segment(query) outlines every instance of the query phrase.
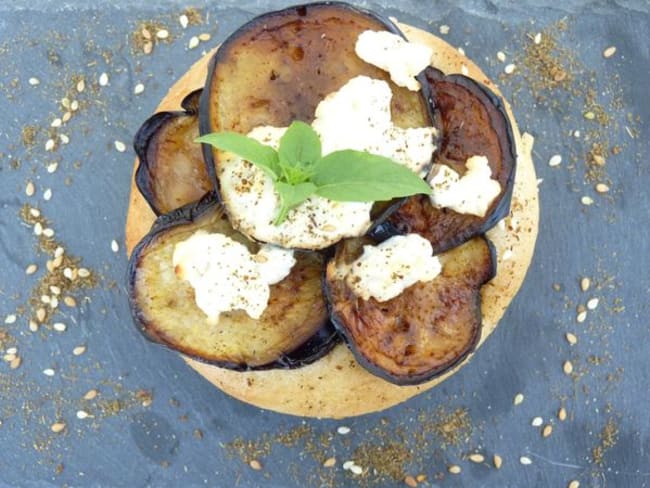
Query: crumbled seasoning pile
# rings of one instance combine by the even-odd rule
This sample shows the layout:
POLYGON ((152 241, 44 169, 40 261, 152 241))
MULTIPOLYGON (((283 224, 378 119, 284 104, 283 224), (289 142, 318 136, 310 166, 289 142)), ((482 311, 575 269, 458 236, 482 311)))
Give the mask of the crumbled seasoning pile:
MULTIPOLYGON (((156 46, 161 42, 168 43, 173 41, 174 37, 169 26, 180 22, 180 26, 183 30, 189 26, 194 26, 202 24, 204 20, 201 11, 195 8, 187 8, 174 20, 170 19, 158 20, 148 20, 139 23, 131 35, 132 55, 138 55, 142 54, 147 55, 151 54, 156 46)), ((196 38, 203 37, 201 40, 209 40, 209 34, 202 34, 196 38)))
POLYGON ((617 444, 619 431, 618 426, 613 418, 609 418, 607 421, 600 434, 600 443, 592 449, 591 454, 593 463, 601 467, 603 466, 606 452, 617 444))
MULTIPOLYGON (((462 444, 468 443, 471 437, 473 430, 472 422, 467 409, 463 408, 457 408, 453 410, 446 409, 445 407, 439 407, 432 416, 426 413, 421 413, 418 418, 422 425, 422 429, 415 436, 419 438, 431 434, 435 436, 441 449, 445 449, 449 447, 458 447, 462 444)), ((419 442, 425 439, 418 439, 419 442)))

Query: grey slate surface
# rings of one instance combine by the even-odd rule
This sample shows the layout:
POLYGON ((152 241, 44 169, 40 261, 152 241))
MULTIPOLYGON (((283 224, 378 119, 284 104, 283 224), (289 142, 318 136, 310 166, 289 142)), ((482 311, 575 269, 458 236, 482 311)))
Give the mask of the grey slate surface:
POLYGON ((0 2, 0 314, 0 328, 12 335, 24 363, 16 371, 0 362, 0 486, 275 486, 399 486, 402 481, 355 478, 340 467, 360 445, 401 442, 414 454, 404 465, 404 473, 429 475, 426 486, 473 487, 564 487, 572 478, 594 487, 641 487, 650 485, 650 450, 648 308, 650 296, 650 212, 648 156, 650 8, 646 1, 609 2, 549 1, 359 2, 364 6, 435 32, 442 23, 452 27, 446 39, 462 48, 495 79, 504 67, 494 56, 501 49, 511 58, 524 50, 526 32, 539 32, 565 17, 569 29, 557 36, 596 77, 581 73, 603 105, 619 94, 621 103, 610 114, 619 124, 607 130, 610 147, 620 143, 623 152, 608 159, 611 196, 596 196, 579 159, 570 171, 570 155, 582 155, 591 147, 585 136, 593 126, 582 117, 583 105, 575 101, 557 106, 534 98, 518 74, 499 83, 512 102, 521 127, 537 137, 534 154, 541 183, 541 230, 533 263, 524 286, 498 328, 469 365, 439 387, 387 412, 341 421, 299 419, 253 408, 228 397, 191 372, 176 355, 145 342, 132 326, 124 289, 126 262, 122 245, 117 255, 110 250, 112 238, 121 243, 133 154, 114 151, 113 140, 129 141, 175 79, 200 55, 185 48, 191 35, 209 31, 215 44, 256 13, 291 4, 277 1, 197 2, 210 21, 182 31, 176 19, 186 5, 180 2, 74 1, 0 2), (45 257, 35 254, 33 233, 16 215, 23 204, 38 205, 70 252, 101 273, 102 282, 79 307, 62 317, 70 326, 66 332, 29 333, 24 315, 14 324, 1 323, 26 301, 37 278, 24 275, 25 266, 36 261, 43 270, 45 257), (275 442, 270 453, 260 457, 265 469, 254 472, 226 447, 236 438, 259 440, 264 432, 271 437, 307 426, 309 441, 331 433, 333 439, 327 452, 340 460, 334 469, 322 469, 301 440, 294 448, 275 442), (74 73, 94 82, 102 71, 110 74, 110 85, 78 97, 87 102, 64 130, 71 142, 51 154, 43 151, 49 122, 55 117, 74 73), (434 419, 437 408, 467 408, 474 427, 471 435, 458 446, 443 449, 439 438, 431 436, 426 446, 413 444, 412 437, 434 419), (141 21, 153 19, 166 23, 178 41, 158 46, 150 57, 132 53, 130 35, 141 21), (100 415, 78 398, 95 386, 105 400, 120 399, 125 407, 118 415, 100 415), (601 430, 610 419, 619 429, 615 445, 605 452, 603 466, 593 464, 591 449, 599 444, 601 430), (499 470, 462 459, 474 450, 503 456, 504 466, 499 470), (601 302, 582 325, 575 322, 575 306, 595 295, 601 302), (530 420, 538 415, 554 425, 553 435, 544 441, 530 420), (22 146, 21 131, 26 124, 39 127, 34 148, 22 146), (150 407, 142 407, 132 398, 139 389, 152 390, 155 399, 150 407), (571 358, 580 376, 575 382, 561 373, 563 361, 571 358), (580 276, 589 276, 601 286, 583 294, 577 286, 580 276), (69 424, 65 434, 52 435, 50 425, 60 417, 69 424), (571 418, 562 424, 554 417, 561 403, 568 408, 571 418), (37 194, 30 199, 23 193, 27 179, 36 182, 37 194), (461 476, 446 475, 446 466, 454 462, 464 467, 461 476), (563 154, 564 162, 558 169, 547 166, 552 154, 563 154), (579 343, 571 348, 563 337, 568 330, 578 334, 579 343), (617 46, 617 54, 607 61, 600 54, 609 44, 617 46), (81 407, 98 416, 80 421, 74 414, 81 407), (70 352, 77 344, 87 344, 86 354, 74 358, 70 352), (579 197, 589 194, 597 201, 592 207, 581 206, 579 197), (45 166, 59 160, 58 172, 48 175, 45 166), (147 85, 143 95, 132 95, 137 82, 147 85), (346 437, 335 433, 340 424, 352 428, 346 437), (526 398, 515 408, 511 399, 520 391, 526 398), (520 465, 519 456, 531 457, 531 466, 520 465), (41 373, 48 366, 57 370, 52 378, 41 373), (52 188, 52 200, 43 201, 44 189, 52 188), (29 86, 29 77, 40 78, 39 86, 29 86), (626 125, 637 131, 634 139, 624 130, 626 125), (203 431, 203 440, 196 439, 194 429, 203 431), (628 112, 641 120, 627 121, 628 112))

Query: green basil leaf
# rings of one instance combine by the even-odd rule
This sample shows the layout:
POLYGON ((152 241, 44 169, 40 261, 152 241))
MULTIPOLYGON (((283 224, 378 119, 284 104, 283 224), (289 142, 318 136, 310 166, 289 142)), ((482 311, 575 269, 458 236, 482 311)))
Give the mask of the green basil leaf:
POLYGON ((273 180, 277 180, 281 173, 280 168, 278 154, 272 147, 262 144, 256 140, 235 132, 221 132, 208 134, 195 139, 195 142, 206 143, 211 145, 221 150, 231 152, 265 170, 273 180))
POLYGON ((395 162, 388 158, 364 152, 349 150, 344 150, 331 153, 321 159, 315 167, 311 181, 317 186, 316 194, 328 199, 338 201, 355 201, 364 202, 385 201, 393 198, 408 196, 416 194, 431 194, 431 188, 423 179, 406 167, 395 162))
POLYGON ((302 203, 314 193, 317 187, 311 182, 306 182, 295 185, 288 184, 283 182, 277 181, 275 184, 275 190, 279 193, 281 200, 281 208, 274 222, 274 225, 280 225, 286 218, 288 211, 302 203))
POLYGON ((319 136, 310 125, 300 121, 293 121, 280 140, 278 153, 280 164, 303 169, 311 168, 321 157, 321 144, 319 136))

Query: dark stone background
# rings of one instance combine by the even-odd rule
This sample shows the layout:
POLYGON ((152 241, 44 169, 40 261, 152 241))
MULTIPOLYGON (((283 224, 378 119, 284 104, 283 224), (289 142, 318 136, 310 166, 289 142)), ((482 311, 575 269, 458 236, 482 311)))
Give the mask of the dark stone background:
POLYGON ((15 346, 24 361, 17 370, 0 361, 0 486, 397 486, 403 482, 380 475, 390 446, 405 455, 403 474, 427 474, 426 486, 563 487, 576 478, 585 486, 638 487, 650 485, 650 453, 648 306, 650 296, 648 150, 650 14, 647 1, 535 1, 359 2, 365 6, 435 32, 445 23, 452 28, 444 38, 464 49, 500 86, 512 103, 522 129, 536 136, 534 155, 541 184, 541 232, 529 277, 495 333, 468 366, 436 389, 386 412, 340 421, 301 419, 260 410, 228 398, 186 367, 176 355, 144 341, 131 324, 124 288, 126 261, 122 245, 118 254, 111 252, 110 240, 122 241, 133 152, 118 153, 112 143, 117 139, 127 143, 173 82, 198 58, 201 49, 187 50, 189 38, 202 32, 212 33, 211 47, 253 15, 291 3, 282 1, 197 2, 205 23, 181 29, 177 19, 187 5, 177 2, 19 0, 0 4, 0 328, 11 336, 4 349, 15 346), (24 203, 40 207, 66 248, 102 277, 97 287, 77 295, 80 307, 62 310, 61 320, 69 324, 67 332, 28 331, 29 308, 11 325, 3 320, 26 304, 48 257, 35 251, 36 238, 17 215, 24 203), (531 41, 525 34, 539 32, 556 37, 579 91, 536 90, 521 62, 515 74, 499 79, 504 65, 495 58, 500 49, 517 62, 531 41), (73 86, 74 75, 85 77, 87 90, 78 96, 82 108, 65 127, 54 131, 68 135, 71 143, 45 153, 50 121, 62 113, 58 102, 73 86), (622 147, 620 154, 608 158, 603 177, 612 189, 607 196, 597 195, 586 175, 585 156, 594 140, 622 147), (472 431, 450 447, 431 430, 442 414, 467 408, 472 431), (158 44, 148 57, 133 47, 131 37, 141 22, 153 20, 168 27, 175 41, 158 44), (605 126, 584 119, 584 96, 589 87, 612 120, 605 126), (503 456, 503 468, 469 463, 465 455, 475 451, 503 456), (619 431, 605 447, 601 465, 592 461, 592 449, 602 444, 601 431, 607 423, 619 431), (357 479, 341 467, 346 459, 362 463, 361 452, 370 453, 366 473, 357 479), (601 302, 583 324, 576 323, 576 306, 594 296, 601 302), (537 415, 555 427, 548 440, 530 422, 537 415), (27 124, 37 127, 34 146, 21 143, 21 132, 27 124), (250 441, 267 450, 237 454, 237 440, 250 441), (90 387, 101 390, 97 401, 86 402, 80 399, 90 387), (49 426, 60 418, 68 424, 64 433, 52 434, 49 426), (562 373, 562 363, 569 358, 576 367, 573 378, 562 373), (588 275, 594 284, 587 293, 580 292, 578 281, 588 275), (332 455, 339 460, 335 468, 321 468, 320 461, 332 455), (463 468, 461 475, 447 475, 446 466, 455 462, 463 468), (140 389, 154 394, 151 406, 143 407, 140 389), (601 52, 610 44, 618 47, 614 57, 605 60, 601 52), (564 157, 558 169, 546 164, 554 153, 564 157), (559 423, 555 414, 564 404, 570 419, 559 423), (264 468, 255 472, 245 463, 256 456, 264 468), (109 87, 96 86, 101 72, 110 74, 109 87), (26 181, 36 183, 36 196, 25 197, 26 181), (563 337, 570 330, 580 338, 573 347, 563 337), (26 265, 40 264, 36 276, 25 276, 26 265), (588 207, 579 203, 582 195, 591 195, 596 203, 588 207), (74 412, 85 408, 93 417, 79 420, 74 412), (72 356, 73 347, 86 344, 85 355, 72 356), (138 81, 146 85, 143 95, 132 95, 138 81), (518 391, 526 396, 521 406, 512 405, 518 391), (352 429, 345 437, 335 432, 342 424, 352 429), (59 169, 50 175, 45 167, 58 160, 59 169), (524 454, 534 462, 527 467, 518 462, 524 454), (52 188, 52 200, 43 201, 44 189, 52 188), (53 378, 41 374, 44 368, 56 369, 53 378), (38 77, 41 85, 30 86, 29 77, 38 77), (555 24, 563 19, 566 31, 555 24))

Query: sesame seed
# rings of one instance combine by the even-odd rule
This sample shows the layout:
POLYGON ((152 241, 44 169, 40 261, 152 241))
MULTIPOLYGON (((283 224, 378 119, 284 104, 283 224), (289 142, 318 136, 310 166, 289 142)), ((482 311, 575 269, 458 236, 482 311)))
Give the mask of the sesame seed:
POLYGON ((200 41, 205 42, 209 41, 211 39, 211 35, 208 33, 200 33, 198 37, 200 41))
POLYGON ((542 38, 542 34, 540 33, 536 33, 533 39, 534 44, 539 45, 541 42, 542 38))
POLYGON ((521 456, 520 459, 520 463, 523 465, 528 465, 532 464, 532 460, 528 457, 526 456, 521 456))
POLYGON ((350 471, 355 475, 360 475, 363 473, 363 469, 362 467, 355 464, 356 465, 354 465, 350 467, 350 471))
POLYGON ((109 82, 109 78, 107 73, 104 72, 100 74, 99 81, 99 85, 103 87, 103 86, 107 86, 109 82))
POLYGON ((448 467, 448 472, 452 474, 460 474, 461 472, 462 471, 460 466, 458 465, 451 465, 449 466, 448 467))
POLYGON ((29 181, 28 181, 25 188, 25 194, 29 197, 33 196, 35 192, 35 186, 33 182, 29 181))
POLYGON ((85 353, 86 349, 86 346, 78 346, 73 349, 73 355, 78 356, 79 356, 85 353))
POLYGON ((55 297, 51 297, 50 303, 50 307, 54 309, 55 308, 57 308, 59 303, 58 298, 55 297))
POLYGON ((578 341, 577 336, 574 334, 569 332, 565 334, 565 337, 567 341, 570 345, 575 345, 578 341))
POLYGON ((324 467, 333 467, 336 463, 336 459, 335 457, 331 457, 327 459, 326 459, 323 464, 324 467))
POLYGON ((58 163, 56 162, 52 162, 54 163, 50 163, 47 167, 47 172, 51 174, 52 173, 53 173, 57 170, 58 166, 58 163))
POLYGON ((42 308, 37 309, 36 313, 36 317, 39 322, 43 322, 45 318, 46 314, 46 313, 45 309, 41 307, 42 308))
POLYGON ((36 272, 38 268, 36 264, 32 264, 28 265, 25 271, 25 272, 27 275, 31 275, 35 273, 36 272))
POLYGON ((457 49, 460 54, 464 56, 465 55, 466 55, 465 51, 462 47, 458 47, 457 49))
POLYGON ((61 322, 58 322, 53 324, 53 329, 59 332, 63 332, 65 331, 67 327, 66 324, 65 324, 61 322))
POLYGON ((97 397, 98 392, 96 389, 92 389, 87 392, 86 393, 83 397, 84 400, 91 400, 97 397))
POLYGON ((505 62, 506 58, 506 54, 504 52, 500 51, 498 51, 496 57, 497 55, 497 59, 501 62, 505 62))
POLYGON ((595 190, 599 193, 605 193, 609 192, 610 189, 609 186, 603 183, 598 183, 597 185, 596 183, 595 190))
POLYGON ((54 149, 55 145, 55 141, 52 139, 48 139, 46 142, 45 146, 45 150, 47 151, 51 151, 54 149))
POLYGON ((149 40, 152 38, 150 31, 145 27, 143 27, 141 31, 143 38, 149 40))
POLYGON ((560 421, 565 421, 567 417, 567 413, 565 408, 563 407, 561 407, 558 411, 557 416, 560 421))
POLYGON ((581 203, 584 205, 588 206, 593 204, 594 202, 594 201, 591 197, 587 196, 583 196, 581 199, 581 203))
POLYGON ((79 103, 77 100, 73 100, 70 105, 70 109, 72 112, 76 112, 79 108, 79 103))
POLYGON ((38 217, 40 216, 40 212, 38 209, 34 208, 30 208, 29 212, 32 217, 38 217))
POLYGON ((511 74, 515 71, 516 67, 514 63, 513 65, 512 63, 505 66, 504 71, 507 74, 511 74))
POLYGON ((568 488, 579 488, 580 486, 580 482, 576 480, 571 480, 573 481, 570 481, 567 487, 568 488))
POLYGON ((466 76, 468 76, 469 75, 469 71, 467 67, 463 63, 461 66, 461 73, 466 76))
POLYGON ((70 120, 72 116, 72 113, 68 111, 66 111, 63 115, 61 120, 62 120, 63 124, 64 123, 70 120))
POLYGON ((65 97, 61 99, 61 104, 64 108, 68 109, 70 106, 70 102, 69 98, 65 97))
POLYGON ((119 152, 125 152, 126 148, 126 146, 123 142, 119 140, 115 140, 114 143, 115 149, 119 152))
POLYGON ((151 42, 146 42, 143 46, 143 51, 145 54, 149 54, 152 52, 153 48, 153 43, 151 42))
POLYGON ((50 238, 54 236, 54 232, 53 229, 49 228, 47 228, 43 230, 43 235, 46 237, 50 238))
POLYGON ((156 32, 156 37, 159 39, 166 39, 169 37, 169 33, 168 30, 164 29, 161 29, 156 32))
POLYGON ((587 308, 590 310, 594 310, 598 307, 599 301, 599 299, 597 298, 591 298, 587 303, 587 308))
POLYGON ((587 314, 587 312, 586 311, 582 311, 577 314, 576 320, 578 323, 582 323, 586 320, 587 314))
POLYGON ((249 462, 249 466, 253 469, 256 470, 260 470, 262 469, 262 465, 261 464, 258 460, 254 459, 249 462))
POLYGON ((43 374, 50 377, 54 376, 55 372, 53 369, 49 368, 43 370, 43 374))
POLYGON ((34 225, 33 230, 34 234, 38 236, 39 236, 42 234, 43 228, 41 223, 40 222, 36 222, 34 225))
POLYGON ((76 305, 76 301, 73 297, 69 296, 65 296, 63 300, 64 304, 69 307, 75 307, 76 305))
POLYGON ((609 58, 615 54, 616 52, 616 47, 614 46, 610 46, 603 51, 603 57, 608 58, 609 58))
POLYGON ((439 30, 440 34, 445 35, 449 33, 450 29, 451 28, 447 25, 441 25, 439 28, 439 30))
POLYGON ((134 90, 134 94, 137 95, 143 93, 145 88, 143 84, 141 83, 139 83, 135 85, 134 90))
POLYGON ((554 167, 559 166, 561 163, 562 159, 561 155, 555 154, 557 155, 552 156, 549 161, 549 166, 554 167))
MULTIPOLYGON (((6 354, 11 355, 16 355, 18 350, 17 351, 17 347, 11 347, 6 350, 6 354)), ((12 358, 13 360, 13 357, 12 358)))
POLYGON ((350 428, 346 426, 340 426, 339 428, 338 426, 337 432, 342 435, 346 435, 346 434, 350 433, 350 428))
POLYGON ((543 423, 543 418, 538 416, 533 419, 531 423, 532 426, 537 427, 541 426, 543 423))
POLYGON ((7 362, 10 362, 14 360, 16 356, 16 354, 14 353, 7 353, 3 355, 3 360, 7 362))
POLYGON ((468 459, 471 461, 475 463, 483 463, 485 459, 483 455, 478 453, 475 453, 470 455, 469 454, 468 459))
POLYGON ((51 292, 55 295, 60 295, 61 291, 60 287, 59 287, 55 285, 52 285, 49 287, 51 292))
POLYGON ((199 38, 195 36, 191 37, 188 43, 188 48, 190 49, 192 49, 196 48, 199 44, 199 38))
POLYGON ((563 367, 563 371, 565 374, 570 375, 573 371, 573 366, 571 362, 567 360, 567 361, 564 362, 563 367))
POLYGON ((593 112, 589 111, 584 113, 584 118, 588 120, 592 120, 595 119, 595 115, 593 112))
POLYGON ((501 456, 500 456, 496 454, 493 457, 493 462, 494 466, 496 469, 500 469, 502 465, 502 461, 503 463, 501 456))
POLYGON ((76 88, 79 93, 83 92, 85 88, 85 83, 84 79, 82 79, 77 82, 76 88))
POLYGON ((78 276, 82 278, 85 278, 90 276, 90 272, 88 269, 84 268, 79 268, 77 274, 78 272, 78 276))
POLYGON ((5 319, 5 324, 11 324, 15 323, 17 318, 15 314, 9 314, 5 319))
POLYGON ((189 21, 187 15, 183 14, 179 16, 179 22, 181 26, 183 29, 187 28, 189 21))
POLYGON ((49 201, 51 199, 52 195, 52 190, 48 188, 48 189, 45 190, 43 194, 43 198, 45 201, 49 201))
POLYGON ((56 433, 60 433, 61 432, 65 429, 66 425, 64 422, 59 422, 52 424, 51 427, 52 432, 56 433))
POLYGON ((78 410, 80 411, 77 411, 76 415, 78 419, 83 419, 81 420, 88 418, 89 416, 88 412, 87 412, 83 410, 78 410))
POLYGON ((10 369, 14 370, 20 367, 22 360, 20 356, 13 358, 10 362, 10 369))
POLYGON ((60 134, 59 137, 61 141, 64 145, 69 143, 70 139, 69 138, 66 134, 60 134))
POLYGON ((416 488, 418 484, 418 483, 414 477, 410 475, 407 475, 404 479, 404 484, 410 487, 411 488, 416 488))
POLYGON ((553 431, 552 425, 548 424, 543 428, 542 433, 542 437, 546 438, 550 436, 552 433, 552 429, 553 431))
POLYGON ((518 405, 522 403, 524 399, 524 395, 521 393, 517 393, 514 398, 513 401, 514 405, 518 405))
POLYGON ((354 461, 350 460, 347 461, 343 463, 343 469, 345 470, 349 470, 353 465, 354 467, 354 461))
POLYGON ((31 86, 36 86, 40 84, 40 80, 39 79, 35 77, 30 77, 28 81, 31 86))
POLYGON ((37 332, 39 327, 37 323, 35 321, 31 320, 30 319, 28 326, 30 331, 35 332, 37 332))

